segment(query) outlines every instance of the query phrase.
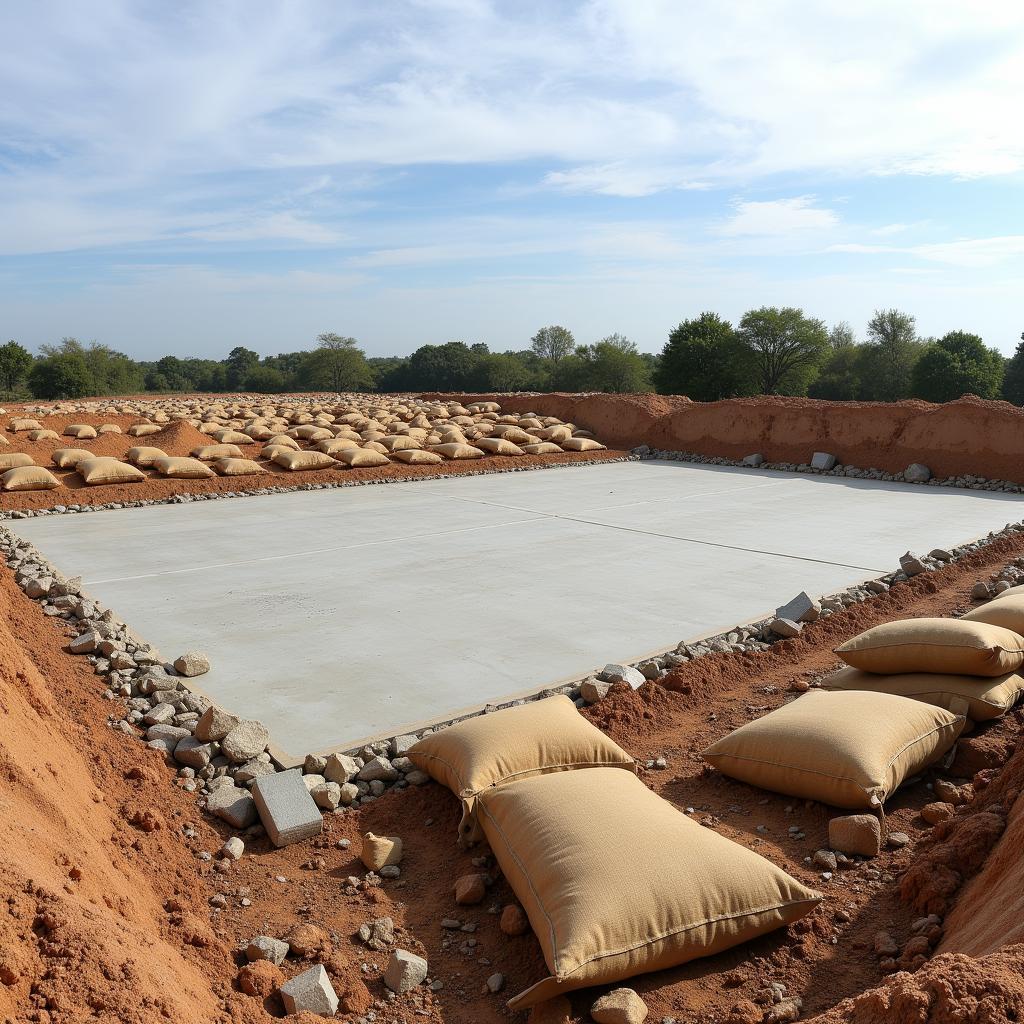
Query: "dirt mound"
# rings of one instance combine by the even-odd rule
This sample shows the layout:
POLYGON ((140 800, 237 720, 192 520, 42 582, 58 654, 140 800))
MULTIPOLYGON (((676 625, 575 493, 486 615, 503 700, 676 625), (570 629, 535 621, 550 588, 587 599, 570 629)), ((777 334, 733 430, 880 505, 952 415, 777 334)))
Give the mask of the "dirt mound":
POLYGON ((180 421, 169 424, 157 433, 148 435, 142 438, 136 439, 134 443, 160 448, 170 456, 188 456, 197 447, 215 443, 211 436, 204 434, 187 422, 180 421))
POLYGON ((567 419, 596 432, 607 444, 626 448, 644 443, 657 448, 736 458, 759 452, 769 461, 806 463, 815 451, 829 451, 842 463, 900 473, 912 462, 924 462, 937 477, 971 475, 1024 482, 1024 409, 1005 402, 986 401, 973 396, 938 405, 920 401, 892 403, 832 402, 774 396, 761 396, 708 403, 691 402, 683 396, 550 394, 526 395, 457 395, 459 401, 496 400, 509 412, 534 411, 567 419))

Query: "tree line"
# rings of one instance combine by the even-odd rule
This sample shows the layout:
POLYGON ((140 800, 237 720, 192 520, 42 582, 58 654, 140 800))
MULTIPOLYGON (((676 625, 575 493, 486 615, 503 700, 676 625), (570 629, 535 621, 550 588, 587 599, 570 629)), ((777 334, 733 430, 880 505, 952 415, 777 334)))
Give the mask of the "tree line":
POLYGON ((263 357, 240 345, 221 360, 165 356, 155 361, 137 361, 102 344, 69 338, 42 347, 37 357, 13 340, 0 347, 0 386, 10 399, 25 396, 47 399, 143 393, 345 391, 413 392, 430 391, 584 391, 683 394, 699 402, 759 394, 802 395, 823 399, 893 401, 913 397, 941 403, 967 393, 1024 404, 1024 337, 1009 360, 975 334, 956 329, 938 338, 918 336, 914 316, 894 309, 875 311, 862 341, 845 321, 830 327, 796 308, 764 307, 746 312, 736 326, 711 311, 683 321, 671 331, 661 354, 643 353, 625 336, 615 333, 591 344, 579 344, 567 328, 557 325, 541 328, 522 351, 492 352, 486 344, 457 341, 424 345, 406 357, 367 357, 356 339, 329 332, 319 335, 311 349, 263 357))

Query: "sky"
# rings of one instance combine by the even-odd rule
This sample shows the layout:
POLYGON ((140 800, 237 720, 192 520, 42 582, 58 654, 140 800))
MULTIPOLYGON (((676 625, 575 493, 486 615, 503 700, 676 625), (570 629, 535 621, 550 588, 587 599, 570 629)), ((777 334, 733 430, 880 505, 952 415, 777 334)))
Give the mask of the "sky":
POLYGON ((848 320, 861 339, 873 309, 895 307, 914 313, 922 336, 968 329, 1010 354, 1024 330, 1024 9, 1019 0, 842 0, 508 0, 393 0, 372 4, 340 0, 35 0, 0 5, 0 334, 34 348, 68 335, 102 342, 142 360, 169 353, 221 358, 237 344, 268 354, 310 347, 323 330, 357 337, 369 355, 405 354, 426 343, 485 341, 493 350, 522 349, 541 325, 563 323, 585 344, 619 331, 645 351, 660 351, 672 326, 707 309, 736 321, 751 307, 794 305, 830 324, 848 320))

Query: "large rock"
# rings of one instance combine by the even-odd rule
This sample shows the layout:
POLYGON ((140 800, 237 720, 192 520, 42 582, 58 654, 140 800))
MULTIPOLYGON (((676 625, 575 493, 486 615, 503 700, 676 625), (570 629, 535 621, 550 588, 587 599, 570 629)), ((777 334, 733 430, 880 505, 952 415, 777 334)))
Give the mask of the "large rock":
POLYGON ((287 981, 279 990, 287 1014, 306 1012, 332 1017, 338 1009, 339 1001, 324 966, 319 964, 287 981))
POLYGON ((218 741, 224 738, 236 726, 240 723, 240 719, 218 707, 210 706, 203 713, 197 723, 195 733, 197 739, 204 742, 218 741))
POLYGON ((587 704, 594 704, 599 702, 605 698, 614 683, 607 680, 602 680, 592 676, 584 680, 581 686, 581 696, 587 704))
POLYGON ((931 478, 932 474, 930 469, 925 465, 917 463, 911 463, 904 472, 904 479, 909 482, 920 483, 928 482, 931 478))
POLYGON ((334 753, 327 757, 322 773, 327 781, 342 785, 351 780, 358 774, 360 767, 359 763, 352 757, 346 754, 334 753))
POLYGON ((212 813, 226 822, 234 828, 241 829, 246 828, 255 823, 257 819, 257 809, 253 798, 249 791, 232 785, 219 786, 207 797, 207 809, 212 813))
POLYGON ((791 619, 786 618, 776 617, 769 624, 769 629, 779 636, 786 638, 792 638, 800 635, 802 628, 802 624, 791 619))
POLYGON ((278 966, 282 964, 290 951, 288 943, 274 937, 262 935, 250 940, 246 949, 246 956, 249 961, 266 960, 278 966))
POLYGON ((742 460, 742 465, 747 467, 756 468, 761 466, 766 461, 763 455, 759 453, 749 455, 745 456, 742 460))
POLYGON ((590 1015, 597 1024, 641 1024, 646 1020, 649 1011, 645 1003, 634 990, 627 988, 618 988, 600 997, 591 1007, 590 1015))
POLYGON ((832 818, 829 823, 829 845, 831 849, 847 854, 857 854, 867 856, 876 856, 881 848, 881 825, 877 816, 870 814, 857 814, 832 818))
POLYGON ((282 847, 320 834, 323 828, 323 819, 321 813, 302 780, 301 769, 291 769, 287 771, 265 775, 256 779, 251 789, 257 811, 271 841, 276 847, 282 847))
POLYGON ((199 771, 206 767, 214 755, 214 749, 211 744, 204 743, 190 735, 181 739, 174 749, 173 758, 181 764, 199 771))
POLYGON ((265 750, 269 741, 269 731, 261 722, 253 720, 239 722, 221 741, 222 752, 234 763, 243 763, 252 759, 265 750))
POLYGON ((928 567, 920 557, 908 550, 899 558, 901 570, 909 577, 915 576, 927 571, 928 567))
POLYGON ((629 666, 613 663, 608 663, 599 675, 602 680, 611 682, 626 681, 633 689, 637 689, 647 681, 641 672, 629 666))
POLYGON ((397 994, 401 995, 422 983, 428 974, 428 964, 427 960, 409 951, 402 949, 396 949, 392 952, 383 976, 383 980, 386 987, 397 994))
POLYGON ((182 654, 173 663, 176 671, 186 677, 195 677, 210 672, 210 660, 204 653, 196 651, 190 651, 182 654))
POLYGON ((837 460, 835 456, 829 453, 820 452, 813 453, 810 465, 814 469, 826 471, 833 469, 837 465, 837 460))
POLYGON ((378 781, 389 782, 396 781, 400 774, 387 758, 377 755, 367 761, 357 773, 357 778, 361 781, 367 782, 378 781))

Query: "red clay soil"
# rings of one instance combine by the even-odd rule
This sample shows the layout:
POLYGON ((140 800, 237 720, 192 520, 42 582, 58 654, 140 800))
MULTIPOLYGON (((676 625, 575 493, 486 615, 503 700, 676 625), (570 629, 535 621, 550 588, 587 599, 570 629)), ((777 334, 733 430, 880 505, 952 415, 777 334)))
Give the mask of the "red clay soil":
POLYGON ((937 477, 971 475, 1024 482, 1024 409, 1002 401, 986 401, 970 395, 942 405, 913 400, 895 403, 833 402, 770 395, 697 404, 682 396, 578 394, 460 395, 459 401, 496 400, 509 412, 533 411, 566 419, 595 432, 606 444, 627 448, 645 444, 661 449, 691 451, 706 455, 736 458, 759 452, 769 461, 807 463, 815 450, 833 453, 840 463, 897 473, 913 462, 926 463, 937 477))
MULTIPOLYGON (((236 947, 256 934, 284 935, 297 921, 310 924, 308 960, 288 959, 283 974, 291 975, 322 958, 351 1020, 378 999, 377 1020, 485 1024, 524 1019, 507 1011, 504 1000, 546 973, 534 936, 503 936, 495 912, 514 898, 499 873, 479 907, 456 907, 451 887, 487 849, 459 850, 454 845, 460 808, 454 796, 438 785, 391 793, 358 811, 327 817, 322 838, 276 851, 259 835, 247 837, 245 857, 222 873, 197 857, 200 851, 215 853, 228 832, 196 811, 195 798, 175 788, 174 773, 154 752, 107 728, 106 717, 122 713, 120 702, 103 700, 86 660, 61 651, 65 626, 21 595, 4 569, 0 581, 0 755, 5 784, 0 815, 6 841, 0 852, 0 882, 7 908, 0 916, 0 1015, 16 1021, 76 1022, 88 1019, 256 1024, 282 1015, 278 996, 246 996, 235 981, 243 960, 236 947), (386 958, 352 939, 359 925, 381 915, 395 919, 399 945, 423 953, 444 988, 389 1003, 379 977, 386 958), (360 835, 366 831, 401 835, 406 851, 400 879, 356 896, 344 893, 345 878, 364 875, 357 858, 360 835), (487 994, 484 981, 497 970, 507 978, 502 994, 487 994), (442 930, 445 916, 475 926, 473 933, 442 930)), ((767 857, 827 896, 822 906, 801 923, 718 956, 630 981, 650 1006, 650 1021, 759 1022, 765 987, 779 981, 804 1000, 803 1020, 823 1013, 822 1022, 1006 1022, 1024 1020, 1024 946, 988 951, 1004 921, 984 888, 988 878, 1019 895, 1019 813, 984 865, 973 842, 944 862, 964 880, 964 916, 992 921, 986 939, 960 926, 955 909, 946 920, 949 951, 914 974, 882 975, 873 948, 874 933, 884 928, 903 946, 920 911, 901 897, 901 881, 921 857, 932 858, 994 802, 1009 806, 1020 775, 1020 753, 1000 775, 1020 732, 1020 712, 978 730, 964 741, 959 765, 982 765, 978 799, 959 810, 956 827, 936 832, 920 818, 934 774, 902 789, 887 806, 889 829, 908 833, 911 843, 825 879, 803 859, 826 845, 830 808, 763 792, 705 769, 699 751, 727 731, 783 703, 794 681, 811 681, 836 664, 833 645, 872 625, 897 617, 946 614, 968 607, 971 585, 1024 552, 1024 538, 1011 536, 958 563, 806 627, 801 637, 756 654, 708 656, 634 692, 623 686, 585 714, 639 759, 667 758, 668 769, 641 773, 648 786, 710 827, 767 857), (980 960, 956 950, 971 941, 987 956, 980 960)), ((595 990, 573 995, 574 1021, 586 1021, 595 990)), ((262 967, 252 982, 269 985, 282 976, 262 967)))
MULTIPOLYGON (((74 470, 59 470, 52 464, 51 453, 62 448, 81 448, 101 456, 111 456, 123 459, 130 448, 138 446, 157 447, 174 456, 186 456, 197 447, 216 443, 212 437, 183 422, 170 423, 160 432, 137 438, 126 433, 128 427, 142 421, 140 417, 76 414, 33 418, 59 434, 71 423, 116 424, 126 432, 105 434, 89 441, 62 436, 57 440, 28 441, 27 433, 3 433, 9 445, 0 447, 0 453, 25 452, 39 465, 44 466, 63 484, 60 488, 44 491, 0 493, 0 510, 37 509, 71 504, 90 505, 168 498, 176 494, 241 491, 260 488, 343 482, 350 483, 372 480, 424 479, 440 475, 457 475, 621 459, 627 452, 614 450, 534 456, 488 456, 477 460, 449 461, 432 465, 408 465, 396 463, 377 468, 351 468, 344 466, 315 471, 291 472, 270 461, 260 461, 267 473, 250 476, 187 480, 162 478, 150 469, 144 482, 117 485, 87 486, 74 470)), ((241 447, 244 457, 259 459, 262 443, 241 447)), ((302 448, 313 447, 300 441, 302 448)))

